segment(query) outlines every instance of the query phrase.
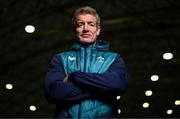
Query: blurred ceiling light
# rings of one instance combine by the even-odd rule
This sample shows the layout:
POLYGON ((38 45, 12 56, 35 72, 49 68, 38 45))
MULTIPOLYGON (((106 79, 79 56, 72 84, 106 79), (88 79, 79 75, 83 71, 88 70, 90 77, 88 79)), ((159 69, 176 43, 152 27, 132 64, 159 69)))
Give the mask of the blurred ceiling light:
POLYGON ((11 84, 6 84, 6 89, 10 90, 13 89, 13 85, 11 84))
POLYGON ((117 96, 116 98, 118 101, 121 97, 122 96, 117 96))
POLYGON ((173 110, 169 109, 168 111, 167 109, 167 114, 172 114, 173 112, 173 110))
POLYGON ((171 53, 164 53, 163 55, 163 59, 168 60, 172 59, 173 58, 173 54, 171 53))
POLYGON ((122 113, 121 112, 121 109, 118 109, 118 114, 122 113))
POLYGON ((25 27, 25 31, 28 33, 33 33, 35 31, 35 27, 32 25, 28 25, 25 27))
POLYGON ((147 90, 145 93, 146 96, 151 96, 152 95, 152 91, 151 90, 147 90))
POLYGON ((142 107, 143 105, 143 108, 148 108, 149 107, 149 103, 148 102, 144 102, 146 103, 143 103, 142 107))
POLYGON ((157 75, 152 75, 151 78, 152 81, 158 81, 159 80, 159 76, 157 75))
POLYGON ((32 105, 29 107, 30 111, 36 111, 36 106, 32 105))
POLYGON ((176 100, 175 103, 175 105, 180 105, 180 100, 176 100))

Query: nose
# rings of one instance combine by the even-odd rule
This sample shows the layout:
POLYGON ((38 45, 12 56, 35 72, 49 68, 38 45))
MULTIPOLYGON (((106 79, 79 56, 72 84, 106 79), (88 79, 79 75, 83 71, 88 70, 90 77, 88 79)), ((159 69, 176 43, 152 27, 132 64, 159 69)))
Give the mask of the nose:
POLYGON ((89 28, 88 24, 85 24, 83 28, 84 33, 85 32, 89 31, 89 28))

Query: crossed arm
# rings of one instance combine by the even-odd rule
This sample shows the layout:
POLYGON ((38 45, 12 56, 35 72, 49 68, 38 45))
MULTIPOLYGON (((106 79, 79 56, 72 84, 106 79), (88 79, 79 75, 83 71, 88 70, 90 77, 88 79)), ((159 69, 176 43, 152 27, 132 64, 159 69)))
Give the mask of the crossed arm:
POLYGON ((44 84, 46 94, 47 98, 50 102, 55 103, 62 101, 68 102, 69 101, 78 101, 82 99, 87 98, 93 95, 94 92, 99 93, 105 92, 108 93, 113 93, 114 95, 118 95, 123 93, 126 89, 129 76, 127 70, 123 61, 120 56, 117 56, 115 60, 106 72, 101 74, 95 73, 88 73, 77 71, 72 73, 68 76, 65 76, 65 75, 62 63, 59 58, 56 55, 51 61, 50 66, 45 79, 44 84))

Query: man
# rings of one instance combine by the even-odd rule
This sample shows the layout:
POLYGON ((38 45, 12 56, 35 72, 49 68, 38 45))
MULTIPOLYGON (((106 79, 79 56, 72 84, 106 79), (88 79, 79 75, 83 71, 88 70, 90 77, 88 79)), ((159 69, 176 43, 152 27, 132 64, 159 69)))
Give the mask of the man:
POLYGON ((73 19, 73 29, 77 39, 77 41, 72 47, 70 51, 65 52, 55 55, 51 61, 50 66, 48 71, 44 82, 45 86, 45 91, 48 101, 57 105, 56 113, 56 117, 65 118, 106 118, 117 117, 117 103, 116 96, 123 94, 127 86, 128 79, 128 75, 127 70, 123 61, 119 54, 113 53, 109 51, 109 45, 106 41, 101 41, 95 40, 100 33, 100 20, 99 16, 93 8, 89 7, 81 7, 75 11, 73 19))

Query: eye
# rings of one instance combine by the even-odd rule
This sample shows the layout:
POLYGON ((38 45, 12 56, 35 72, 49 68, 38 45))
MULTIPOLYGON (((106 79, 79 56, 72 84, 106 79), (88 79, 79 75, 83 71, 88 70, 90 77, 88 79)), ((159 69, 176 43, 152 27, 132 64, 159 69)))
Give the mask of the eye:
POLYGON ((94 27, 95 25, 96 27, 96 24, 92 22, 90 22, 89 25, 90 26, 94 27))
POLYGON ((82 27, 83 25, 83 23, 79 22, 78 24, 77 22, 77 27, 82 27))

